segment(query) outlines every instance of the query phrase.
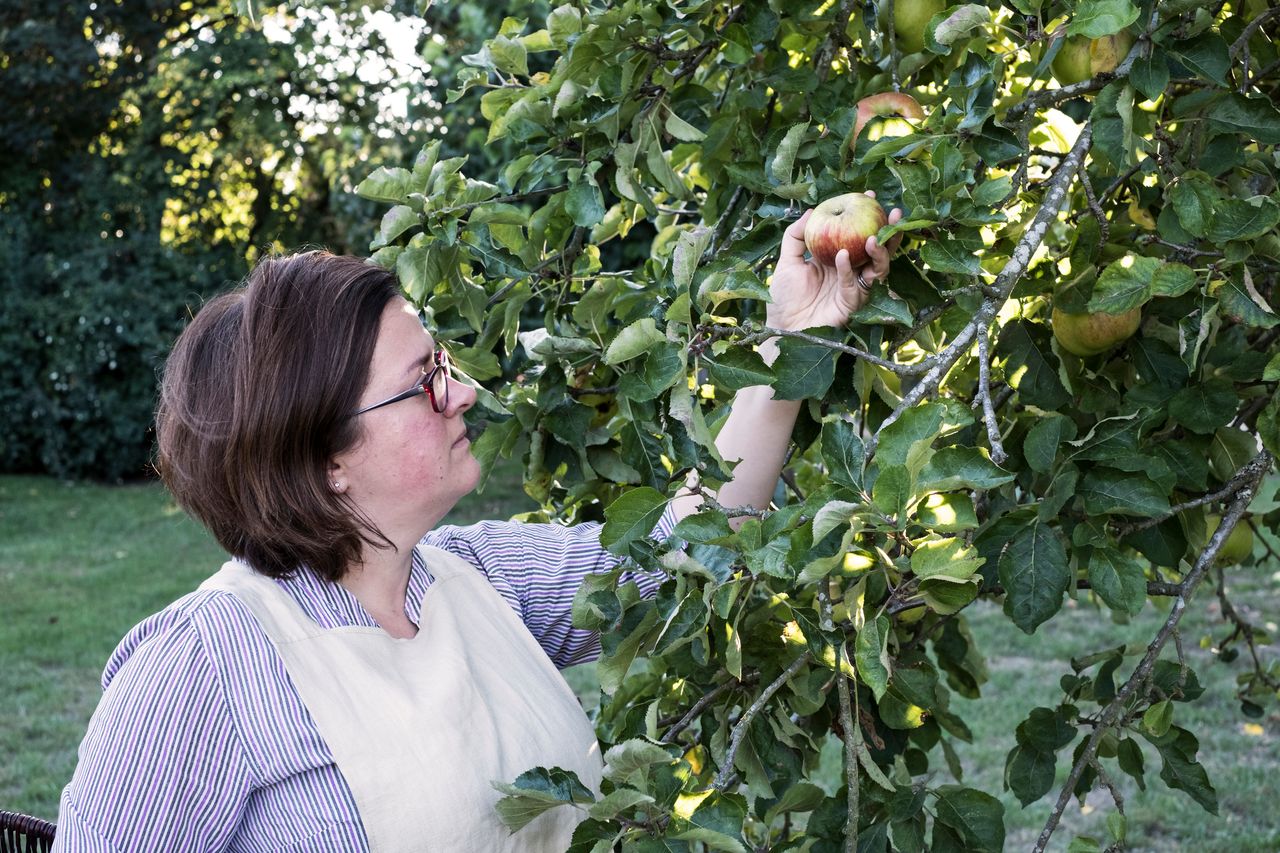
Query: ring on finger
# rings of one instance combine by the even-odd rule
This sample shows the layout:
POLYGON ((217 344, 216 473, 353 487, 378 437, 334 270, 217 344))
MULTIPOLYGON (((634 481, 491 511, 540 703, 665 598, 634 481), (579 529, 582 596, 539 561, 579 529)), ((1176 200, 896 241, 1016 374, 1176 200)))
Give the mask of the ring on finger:
POLYGON ((869 291, 873 288, 874 281, 867 281, 863 276, 861 272, 859 272, 856 279, 859 286, 865 291, 869 291))

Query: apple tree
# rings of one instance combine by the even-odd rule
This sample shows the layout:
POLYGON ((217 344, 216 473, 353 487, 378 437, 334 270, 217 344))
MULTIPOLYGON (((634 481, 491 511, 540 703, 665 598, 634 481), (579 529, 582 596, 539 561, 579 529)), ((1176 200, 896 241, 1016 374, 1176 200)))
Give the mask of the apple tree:
MULTIPOLYGON (((993 601, 1029 639, 1071 599, 1122 622, 1148 607, 1169 614, 1147 647, 1081 648, 1057 690, 1020 722, 1003 780, 1024 806, 1045 799, 1044 849, 1070 800, 1102 787, 1117 796, 1107 846, 1124 846, 1120 776, 1173 787, 1211 813, 1218 799, 1179 708, 1204 692, 1179 643, 1178 624, 1221 577, 1272 557, 1280 511, 1272 462, 1280 449, 1280 318, 1273 308, 1280 262, 1279 11, 1259 1, 1008 0, 945 6, 940 0, 785 2, 781 0, 573 2, 504 21, 455 74, 446 119, 471 122, 512 157, 481 174, 429 143, 411 168, 377 168, 358 191, 388 206, 372 250, 432 318, 480 390, 487 428, 474 447, 487 471, 497 457, 522 459, 526 491, 558 520, 602 520, 605 546, 666 580, 651 600, 615 573, 592 578, 577 595, 575 621, 603 635, 597 727, 607 763, 600 799, 558 768, 535 768, 506 784, 502 812, 514 830, 543 810, 569 803, 586 811, 572 850, 1001 850, 1005 832, 999 799, 964 784, 952 744, 972 736, 951 698, 979 696, 987 674, 965 618, 974 602, 993 601), (763 326, 768 276, 786 225, 823 198, 870 189, 906 214, 878 236, 903 235, 889 278, 845 327, 779 332, 763 326), (737 389, 759 385, 804 402, 784 475, 768 511, 720 505, 713 495, 729 471, 713 440, 737 389), (646 535, 691 474, 705 501, 664 543, 646 535), (821 746, 838 736, 845 759, 834 797, 820 783, 821 746), (859 100, 882 94, 894 116, 859 114, 859 100), (756 346, 780 335, 780 357, 767 366, 756 346)), ((1257 651, 1266 637, 1223 594, 1225 647, 1240 646, 1239 705, 1255 717, 1276 703, 1280 664, 1257 651)))

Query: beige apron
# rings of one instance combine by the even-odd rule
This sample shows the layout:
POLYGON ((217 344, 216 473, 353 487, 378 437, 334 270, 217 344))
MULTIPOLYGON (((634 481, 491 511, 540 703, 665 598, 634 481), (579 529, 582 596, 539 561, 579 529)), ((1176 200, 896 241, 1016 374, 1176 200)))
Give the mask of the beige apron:
POLYGON ((417 548, 435 579, 425 593, 415 638, 395 639, 381 629, 357 626, 325 629, 315 624, 277 584, 238 562, 228 562, 200 588, 229 590, 248 607, 271 640, 353 794, 372 853, 391 851, 527 851, 563 853, 584 811, 574 806, 553 807, 512 836, 493 809, 500 796, 490 781, 512 782, 521 772, 539 766, 572 769, 598 796, 601 774, 599 747, 592 727, 571 689, 519 618, 475 567, 448 552, 422 545, 417 548))

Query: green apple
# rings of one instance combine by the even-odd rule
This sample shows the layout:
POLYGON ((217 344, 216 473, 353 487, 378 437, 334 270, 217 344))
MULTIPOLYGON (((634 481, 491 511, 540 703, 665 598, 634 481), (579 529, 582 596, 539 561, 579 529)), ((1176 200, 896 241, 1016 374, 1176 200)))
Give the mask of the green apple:
POLYGON ((1133 44, 1133 38, 1126 30, 1115 34, 1091 40, 1082 36, 1067 36, 1051 65, 1053 75, 1060 85, 1065 86, 1087 80, 1097 74, 1113 71, 1125 58, 1133 44))
POLYGON ((896 42, 900 50, 907 53, 916 53, 924 50, 926 25, 933 17, 946 9, 947 5, 946 0, 895 0, 893 14, 896 42))
POLYGON ((1055 307, 1052 312, 1051 321, 1053 335, 1062 348, 1078 356, 1087 357, 1103 353, 1132 336, 1141 323, 1141 307, 1117 315, 1098 313, 1072 314, 1055 307))
MULTIPOLYGON (((866 131, 866 138, 876 142, 882 138, 908 136, 916 131, 915 123, 925 119, 924 110, 915 98, 908 94, 896 92, 887 92, 865 97, 857 102, 854 132, 852 145, 866 131)), ((918 147, 913 153, 915 157, 921 151, 918 147)))
MULTIPOLYGON (((1218 552, 1215 563, 1219 565, 1230 565, 1237 564, 1248 558, 1252 553, 1254 542, 1253 532, 1247 521, 1246 517, 1242 517, 1237 523, 1218 552)), ((1221 522, 1221 517, 1215 514, 1206 514, 1206 547, 1221 522)))

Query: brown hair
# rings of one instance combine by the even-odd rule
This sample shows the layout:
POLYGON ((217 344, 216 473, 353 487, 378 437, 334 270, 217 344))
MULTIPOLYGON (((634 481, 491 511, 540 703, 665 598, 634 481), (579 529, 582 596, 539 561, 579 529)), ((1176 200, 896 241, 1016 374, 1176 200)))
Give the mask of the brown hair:
POLYGON ((362 544, 395 547, 347 501, 329 489, 328 465, 334 456, 353 446, 360 437, 359 421, 350 417, 366 384, 381 317, 386 305, 400 292, 393 273, 363 260, 314 251, 260 261, 241 286, 208 302, 178 338, 164 369, 157 414, 158 470, 180 506, 204 524, 227 551, 269 577, 289 577, 302 564, 334 582, 360 557, 362 544))

